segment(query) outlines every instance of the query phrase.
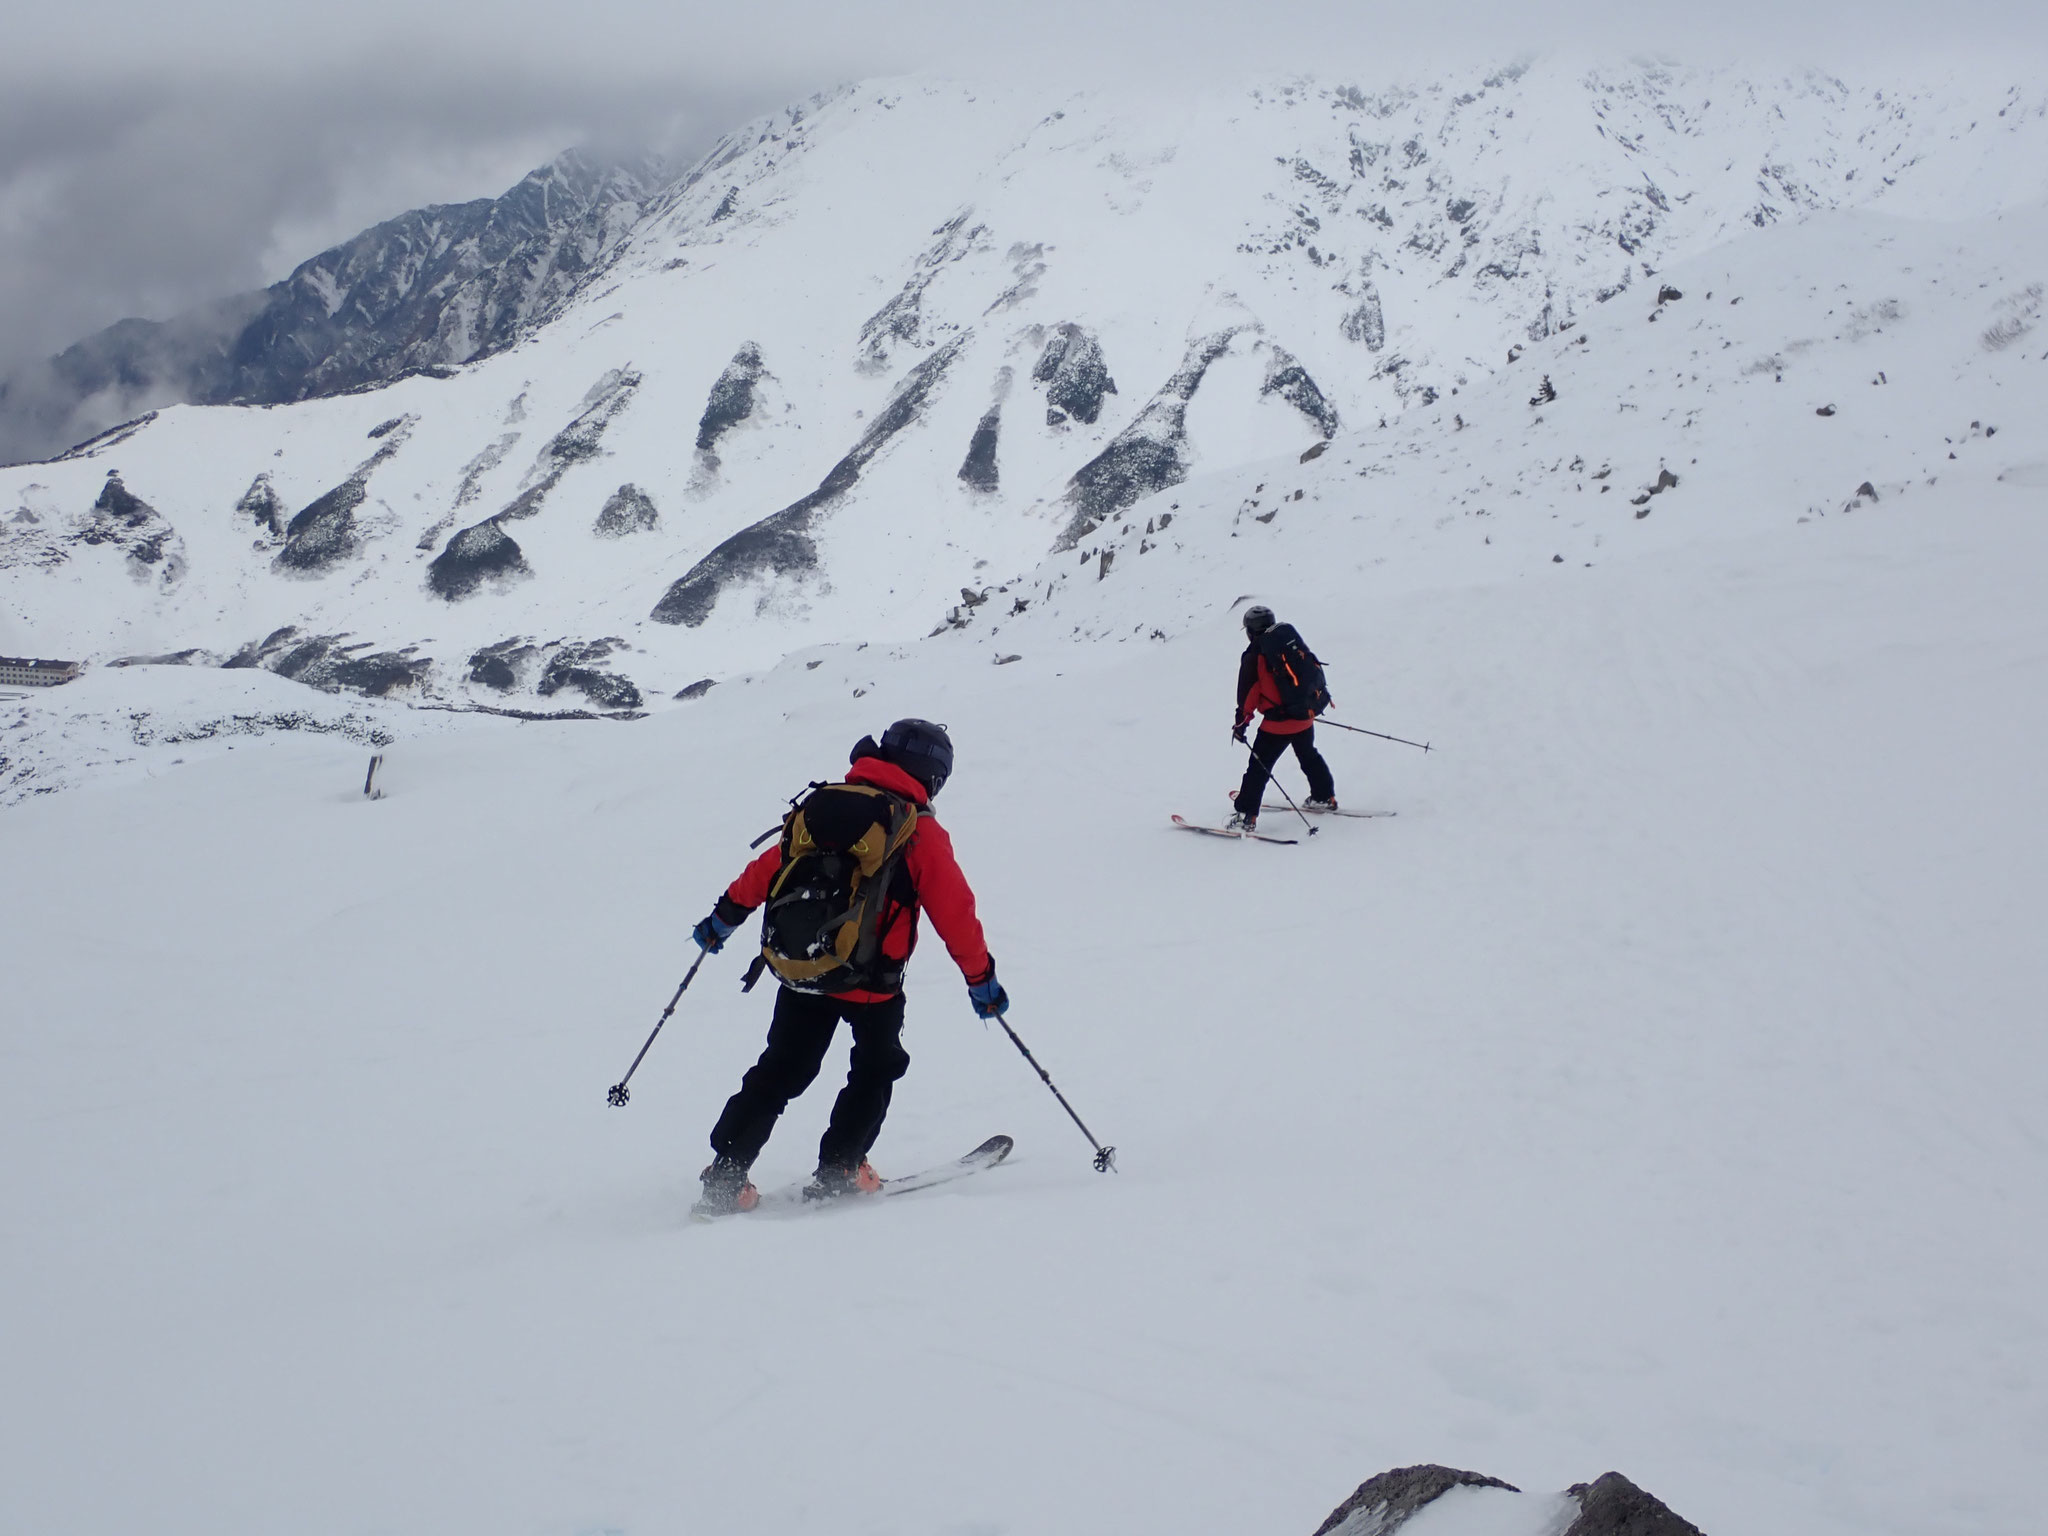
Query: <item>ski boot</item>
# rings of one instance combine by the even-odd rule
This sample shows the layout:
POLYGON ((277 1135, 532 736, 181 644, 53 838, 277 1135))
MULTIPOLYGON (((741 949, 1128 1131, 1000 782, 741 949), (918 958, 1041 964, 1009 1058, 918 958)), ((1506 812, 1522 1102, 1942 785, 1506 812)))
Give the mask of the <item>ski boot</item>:
POLYGON ((747 1168, 735 1161, 720 1156, 700 1173, 702 1193, 692 1209, 692 1215, 704 1217, 721 1216, 752 1210, 759 1204, 759 1190, 746 1178, 747 1168))
POLYGON ((1238 835, 1246 835, 1256 832, 1257 816, 1247 816, 1239 812, 1233 812, 1224 827, 1224 831, 1238 835))
POLYGON ((1340 808, 1334 796, 1323 798, 1311 796, 1303 801, 1303 810, 1310 812, 1334 813, 1340 808))
POLYGON ((856 1168, 820 1164, 811 1183, 804 1188, 801 1195, 806 1202, 835 1199, 854 1194, 866 1195, 880 1193, 884 1181, 864 1158, 856 1168))

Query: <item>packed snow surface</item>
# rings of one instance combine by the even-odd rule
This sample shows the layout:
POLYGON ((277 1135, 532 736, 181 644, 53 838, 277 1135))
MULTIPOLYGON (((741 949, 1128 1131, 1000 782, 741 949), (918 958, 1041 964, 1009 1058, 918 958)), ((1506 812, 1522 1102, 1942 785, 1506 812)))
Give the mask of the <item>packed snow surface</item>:
MULTIPOLYGON (((283 641, 258 666, 132 665, 0 707, 6 1019, 0 1038, 0 1529, 125 1532, 1307 1532, 1367 1474, 1423 1460, 1473 1467, 1531 1490, 1524 1505, 1465 1489, 1411 1529, 1529 1534, 1554 1491, 1617 1467, 1709 1533, 2034 1533, 2048 1417, 2048 1047, 2042 1043, 2048 780, 2048 362, 2042 357, 2040 189, 1990 160, 1937 184, 1960 200, 1715 223, 1649 280, 1423 399, 1339 397, 1342 428, 1241 443, 1055 548, 1073 504, 982 510, 986 585, 949 615, 916 605, 968 578, 933 527, 724 623, 607 628, 542 604, 490 629, 378 573, 379 486, 439 431, 415 400, 517 362, 269 415, 280 450, 352 412, 347 456, 286 513, 364 469, 365 499, 298 532, 175 517, 120 444, 123 500, 96 461, 29 467, 0 641, 25 650, 44 632, 227 654, 287 622, 383 652, 283 641), (960 763, 938 806, 977 892, 1018 1031, 1120 1161, 1110 1176, 1000 1032, 982 1028, 931 937, 910 971, 907 1076, 874 1157, 885 1173, 917 1170, 1007 1131, 1018 1147, 1004 1167, 934 1191, 791 1218, 686 1222, 710 1122, 759 1048, 771 1000, 738 993, 739 946, 707 963, 616 1110, 603 1102, 694 954, 686 935, 793 792, 840 767, 854 739, 908 713, 948 722, 960 763), (1272 603, 1328 661, 1339 721, 1432 743, 1430 753, 1319 728, 1344 804, 1398 816, 1322 823, 1293 848, 1182 835, 1167 813, 1221 822, 1243 758, 1226 738, 1242 596, 1272 603), (287 680, 453 655, 503 637, 616 637, 651 699, 641 718, 538 722, 434 711, 287 680), (262 537, 266 550, 175 625, 114 600, 262 537), (269 562, 323 530, 374 550, 354 575, 278 578, 269 562)), ((589 464, 562 419, 630 434, 649 391, 591 353, 547 384, 561 408, 494 472, 570 488, 589 464)), ((1182 322, 1098 404, 1102 439, 1172 417, 1166 384, 1215 331, 1182 322)), ((178 412, 128 440, 193 480, 263 413, 178 412)), ((631 533, 588 546, 564 602, 656 601, 631 533)), ((844 1047, 756 1166, 765 1186, 808 1173, 844 1047)), ((1245 391, 1182 400, 1190 442, 1242 430, 1272 358, 1223 349, 1245 391)), ((595 489, 579 528, 629 479, 670 523, 672 493, 638 467, 595 489)), ((867 428, 834 443, 759 510, 794 505, 867 428)), ((949 477, 991 397, 983 389, 948 440, 949 477)), ((467 424, 486 444, 517 430, 500 401, 467 424)), ((680 474, 702 406, 666 419, 680 474)))

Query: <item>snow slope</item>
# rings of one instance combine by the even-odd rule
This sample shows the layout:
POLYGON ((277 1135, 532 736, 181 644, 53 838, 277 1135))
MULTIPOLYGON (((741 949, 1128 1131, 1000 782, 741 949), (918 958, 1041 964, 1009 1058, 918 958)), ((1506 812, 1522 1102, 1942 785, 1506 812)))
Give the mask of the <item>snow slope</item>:
MULTIPOLYGON (((389 798, 362 801, 360 747, 281 738, 132 784, 39 798, 0 820, 18 890, 4 939, 10 1003, 0 1095, 0 1222, 7 1255, 0 1525, 50 1531, 1237 1530, 1307 1530, 1367 1471, 1436 1458, 1551 1490, 1617 1465, 1710 1532, 2033 1531, 2045 1404, 2041 957, 2044 656, 2040 496, 1980 475, 1861 513, 1518 578, 1420 588, 1366 605, 1305 569, 1284 607, 1344 669, 1360 722, 1434 739, 1430 756, 1326 732, 1347 801, 1401 811, 1284 849, 1180 836, 1165 810, 1221 811, 1234 760, 1220 727, 1236 641, 1221 617, 1161 646, 1053 645, 998 670, 967 644, 870 653, 871 692, 851 698, 849 658, 785 667, 631 726, 479 724, 391 749, 389 798), (1008 1129, 1020 1149, 999 1173, 871 1210, 693 1228, 682 1221, 709 1121, 758 1046, 768 1000, 736 993, 736 958, 708 965, 618 1111, 602 1102, 685 963, 685 933, 778 804, 865 729, 913 709, 951 721, 963 756, 941 805, 979 892, 1021 1033, 1122 1160, 1108 1178, 1005 1042, 977 1027, 936 950, 913 967, 909 1075, 877 1157, 908 1169, 1008 1129)), ((760 1168, 770 1182, 803 1175, 829 1096, 793 1108, 760 1168)))

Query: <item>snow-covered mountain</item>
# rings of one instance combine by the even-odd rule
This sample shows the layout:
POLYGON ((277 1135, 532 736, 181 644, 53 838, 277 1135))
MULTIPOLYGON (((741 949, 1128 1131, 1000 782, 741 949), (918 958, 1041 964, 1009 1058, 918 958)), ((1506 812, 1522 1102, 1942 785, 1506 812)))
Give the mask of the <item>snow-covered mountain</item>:
POLYGON ((124 320, 0 384, 0 453, 10 458, 47 456, 144 410, 172 404, 278 404, 369 387, 418 371, 453 366, 501 349, 553 316, 632 226, 643 204, 671 178, 657 158, 601 162, 573 150, 534 171, 499 198, 422 208, 385 222, 303 263, 280 283, 163 321, 124 320))
MULTIPOLYGON (((1223 92, 1077 95, 919 80, 854 87, 747 127, 649 202, 641 219, 581 272, 574 295, 515 345, 447 375, 284 408, 171 408, 49 463, 0 474, 0 587, 21 648, 101 660, 167 654, 298 667, 321 680, 534 706, 563 655, 605 706, 663 695, 814 643, 921 635, 1001 587, 1040 586, 1185 477, 1337 443, 1360 464, 1415 450, 1468 455, 1458 424, 1503 432, 1574 389, 1596 324, 1631 337, 1652 314, 1674 363, 1677 330, 1708 323, 1718 341, 1688 410, 1785 347, 1825 346, 1910 319, 1954 274, 1867 269, 1853 253, 1770 316, 1709 301, 1682 268, 1833 215, 1916 221, 2015 211, 2043 193, 2048 94, 1958 79, 1908 86, 1646 66, 1589 70, 1543 62, 1394 89, 1294 79, 1223 92), (306 645, 377 656, 367 673, 303 665, 306 645)), ((1992 366, 1977 333, 2032 314, 2025 273, 1959 298, 1954 367, 1992 366)), ((478 337, 553 298, 485 320, 466 299, 432 311, 435 325, 478 337)), ((1638 416, 1616 423, 1649 460, 1670 459, 1685 441, 1638 416)), ((1906 477, 1912 452, 1873 444, 1862 480, 1906 477)), ((318 263, 288 286, 301 297, 344 290, 318 263)), ((1593 437, 1563 455, 1611 456, 1593 437)))

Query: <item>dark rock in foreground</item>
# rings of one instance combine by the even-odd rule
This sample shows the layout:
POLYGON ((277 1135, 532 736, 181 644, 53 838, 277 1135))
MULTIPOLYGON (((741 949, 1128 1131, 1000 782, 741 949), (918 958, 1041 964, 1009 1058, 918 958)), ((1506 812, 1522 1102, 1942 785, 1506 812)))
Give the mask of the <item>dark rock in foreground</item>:
POLYGON ((1610 1471, 1590 1484, 1576 1484, 1566 1491, 1581 1505, 1581 1512, 1562 1536, 1703 1536, 1698 1527, 1675 1514, 1665 1504, 1618 1473, 1610 1471))
POLYGON ((1520 1492, 1512 1485, 1486 1475, 1430 1464, 1392 1469, 1367 1480, 1319 1526, 1314 1536, 1387 1536, 1427 1505, 1452 1488, 1460 1486, 1488 1487, 1520 1492))
MULTIPOLYGON (((1520 1494, 1514 1485, 1488 1476, 1432 1463, 1393 1469, 1367 1480, 1319 1526, 1314 1536, 1391 1536, 1420 1511, 1456 1487, 1490 1488, 1520 1494)), ((1572 1485, 1565 1494, 1579 1504, 1579 1513, 1557 1536, 1703 1536, 1698 1528, 1673 1513, 1668 1507, 1617 1472, 1608 1472, 1592 1483, 1572 1485)))

